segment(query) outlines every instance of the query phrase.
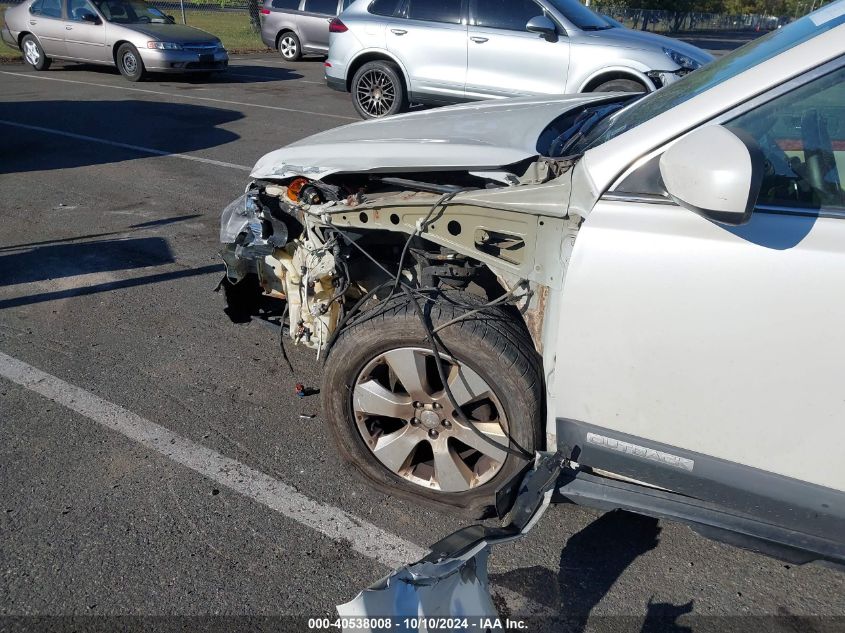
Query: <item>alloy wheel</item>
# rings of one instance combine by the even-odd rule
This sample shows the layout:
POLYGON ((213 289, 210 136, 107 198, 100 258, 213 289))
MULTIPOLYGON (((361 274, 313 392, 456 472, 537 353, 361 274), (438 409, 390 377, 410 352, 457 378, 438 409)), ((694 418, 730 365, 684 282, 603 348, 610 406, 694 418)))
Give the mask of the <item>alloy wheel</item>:
POLYGON ((283 36, 279 43, 279 50, 283 57, 287 59, 292 59, 296 57, 298 50, 296 41, 291 36, 283 36))
MULTIPOLYGON (((447 397, 437 372, 433 352, 420 348, 398 348, 381 354, 368 363, 355 382, 352 394, 352 410, 359 433, 374 456, 393 473, 419 486, 445 492, 463 492, 484 484, 495 476, 503 466, 507 453, 486 441, 461 421, 447 397)), ((462 412, 482 434, 501 445, 508 446, 507 420, 499 399, 484 379, 474 370, 450 357, 441 355, 449 387, 462 412)))
POLYGON ((396 87, 390 76, 378 69, 372 69, 361 76, 356 89, 356 97, 362 109, 371 116, 376 117, 382 116, 389 112, 396 100, 396 87))

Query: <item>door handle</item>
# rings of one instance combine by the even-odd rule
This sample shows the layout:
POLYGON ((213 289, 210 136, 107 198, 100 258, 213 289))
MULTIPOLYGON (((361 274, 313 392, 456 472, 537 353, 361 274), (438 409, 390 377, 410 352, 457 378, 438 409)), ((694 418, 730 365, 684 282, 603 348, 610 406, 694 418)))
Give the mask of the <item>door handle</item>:
POLYGON ((407 33, 407 31, 402 29, 397 29, 393 28, 395 29, 391 29, 391 32, 396 35, 399 36, 403 35, 407 33))
POLYGON ((34 20, 30 20, 29 23, 31 25, 36 25, 37 23, 38 22, 34 20))
POLYGON ((66 30, 72 30, 73 27, 69 25, 67 25, 65 26, 66 30))
POLYGON ((478 43, 484 43, 488 41, 488 38, 476 36, 469 37, 473 42, 478 43))

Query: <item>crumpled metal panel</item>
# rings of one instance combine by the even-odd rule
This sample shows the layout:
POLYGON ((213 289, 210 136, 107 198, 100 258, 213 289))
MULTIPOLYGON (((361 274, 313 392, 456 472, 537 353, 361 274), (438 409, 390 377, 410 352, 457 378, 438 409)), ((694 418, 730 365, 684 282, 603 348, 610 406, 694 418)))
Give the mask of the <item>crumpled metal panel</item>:
MULTIPOLYGON (((525 535, 545 512, 565 461, 562 453, 537 453, 533 466, 521 480, 507 525, 496 528, 474 525, 458 530, 432 546, 431 553, 421 560, 395 571, 359 594, 355 599, 337 607, 342 622, 347 621, 344 631, 371 633, 390 631, 429 633, 458 629, 496 632, 499 617, 489 592, 487 564, 491 546, 515 540, 525 535), (451 626, 449 622, 465 618, 468 622, 451 626)), ((512 496, 514 487, 510 485, 500 491, 501 500, 512 496)))

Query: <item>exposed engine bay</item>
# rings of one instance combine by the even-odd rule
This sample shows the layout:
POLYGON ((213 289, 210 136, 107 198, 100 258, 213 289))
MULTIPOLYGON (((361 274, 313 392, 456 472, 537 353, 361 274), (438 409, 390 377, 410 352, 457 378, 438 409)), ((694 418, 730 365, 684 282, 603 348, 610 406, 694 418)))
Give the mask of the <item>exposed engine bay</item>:
POLYGON ((329 347, 339 331, 366 302, 384 300, 405 288, 442 292, 449 296, 473 295, 475 305, 510 303, 521 312, 538 349, 542 348, 542 311, 547 288, 559 287, 568 251, 580 220, 567 217, 571 163, 565 160, 533 159, 496 171, 445 171, 375 174, 337 174, 315 181, 301 176, 251 181, 242 195, 224 209, 220 236, 227 277, 222 282, 231 316, 258 313, 288 321, 290 339, 320 353, 329 347), (280 300, 276 308, 266 308, 267 300, 280 300))

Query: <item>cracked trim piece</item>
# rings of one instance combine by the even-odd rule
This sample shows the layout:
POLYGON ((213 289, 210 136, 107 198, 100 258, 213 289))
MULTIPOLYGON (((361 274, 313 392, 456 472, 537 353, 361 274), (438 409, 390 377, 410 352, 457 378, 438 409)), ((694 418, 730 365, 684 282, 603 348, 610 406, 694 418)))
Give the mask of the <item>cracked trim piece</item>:
MULTIPOLYGON (((337 607, 338 614, 350 624, 343 631, 375 632, 383 629, 358 626, 389 619, 391 631, 429 631, 426 620, 433 618, 467 621, 466 625, 459 623, 456 627, 468 630, 502 630, 496 626, 482 626, 482 623, 499 622, 499 617, 489 591, 487 564, 491 546, 509 542, 524 537, 546 511, 565 463, 562 452, 536 454, 533 468, 527 471, 519 484, 519 491, 509 515, 510 521, 506 526, 490 528, 477 524, 458 530, 433 545, 429 554, 419 561, 395 571, 363 591, 354 599, 337 607)), ((508 494, 512 484, 499 491, 503 496, 508 494)))

